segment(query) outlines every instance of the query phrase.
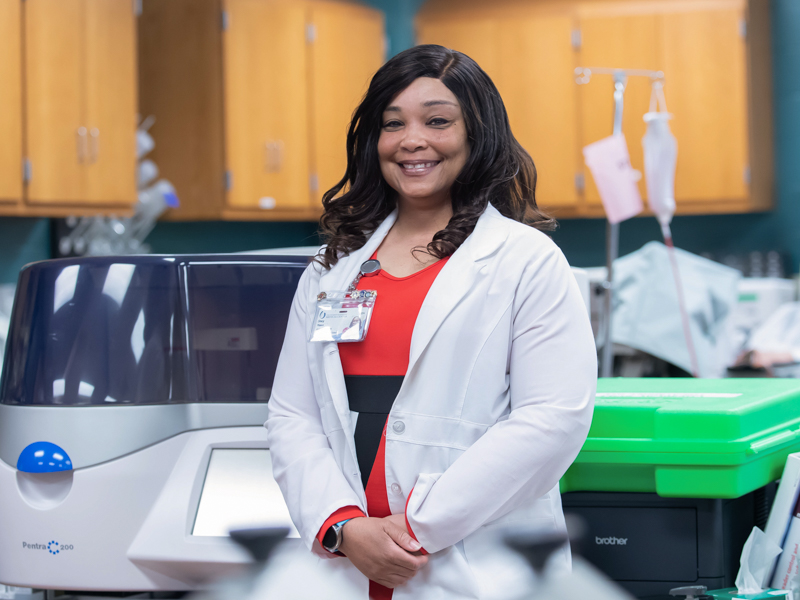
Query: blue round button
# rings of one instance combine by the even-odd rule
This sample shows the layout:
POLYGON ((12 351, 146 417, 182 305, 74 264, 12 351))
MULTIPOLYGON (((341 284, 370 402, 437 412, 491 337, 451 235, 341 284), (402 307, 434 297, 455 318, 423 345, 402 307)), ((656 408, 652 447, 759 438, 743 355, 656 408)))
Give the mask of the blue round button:
POLYGON ((64 471, 68 471, 73 469, 72 461, 66 452, 57 445, 49 442, 40 441, 28 445, 21 453, 17 462, 17 470, 30 473, 46 473, 64 471))

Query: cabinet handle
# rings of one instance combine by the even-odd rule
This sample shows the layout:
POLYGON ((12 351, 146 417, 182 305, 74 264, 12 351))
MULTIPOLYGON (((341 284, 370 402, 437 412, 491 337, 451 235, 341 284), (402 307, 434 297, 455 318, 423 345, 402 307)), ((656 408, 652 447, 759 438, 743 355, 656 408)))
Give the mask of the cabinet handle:
POLYGON ((100 133, 98 128, 92 128, 89 133, 90 134, 89 159, 89 164, 93 164, 97 162, 98 158, 99 150, 99 139, 100 133))
POLYGON ((269 173, 280 172, 282 165, 283 149, 284 145, 282 141, 278 139, 278 141, 267 142, 265 145, 265 171, 269 173))
POLYGON ((86 160, 87 150, 87 127, 79 127, 76 132, 76 143, 77 159, 79 164, 84 164, 86 160))

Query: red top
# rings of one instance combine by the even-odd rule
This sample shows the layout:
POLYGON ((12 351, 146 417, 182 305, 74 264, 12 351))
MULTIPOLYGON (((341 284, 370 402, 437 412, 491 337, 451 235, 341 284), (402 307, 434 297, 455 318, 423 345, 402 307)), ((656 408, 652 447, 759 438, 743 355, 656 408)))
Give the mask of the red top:
MULTIPOLYGON (((338 344, 344 375, 373 375, 404 376, 408 368, 412 333, 421 306, 434 280, 447 261, 449 256, 407 277, 394 277, 382 269, 374 276, 361 278, 356 288, 374 290, 378 292, 367 336, 363 342, 345 343, 338 344)), ((385 435, 384 431, 365 491, 369 516, 381 518, 391 515, 386 487, 385 470, 385 435)), ((324 523, 318 535, 319 543, 330 526, 340 521, 365 515, 357 507, 349 506, 338 510, 324 523)), ((391 598, 391 590, 370 582, 370 598, 391 598)), ((377 251, 371 258, 376 259, 377 251)), ((409 526, 409 533, 413 536, 409 526)))
POLYGON ((362 342, 338 344, 344 375, 381 375, 404 376, 408 368, 412 332, 421 306, 434 280, 446 262, 445 258, 411 275, 404 277, 395 277, 382 270, 372 277, 361 277, 357 289, 372 289, 378 292, 374 310, 366 339, 362 342))

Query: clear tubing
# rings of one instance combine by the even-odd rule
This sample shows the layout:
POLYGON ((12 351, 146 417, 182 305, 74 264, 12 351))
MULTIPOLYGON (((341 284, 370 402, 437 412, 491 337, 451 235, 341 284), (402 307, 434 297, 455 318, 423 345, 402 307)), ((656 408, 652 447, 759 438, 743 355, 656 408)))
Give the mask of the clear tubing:
POLYGON ((678 296, 678 299, 684 335, 690 359, 692 375, 699 379, 699 370, 697 357, 691 332, 689 319, 682 283, 680 276, 676 255, 669 224, 662 223, 661 227, 665 243, 667 247, 678 296))

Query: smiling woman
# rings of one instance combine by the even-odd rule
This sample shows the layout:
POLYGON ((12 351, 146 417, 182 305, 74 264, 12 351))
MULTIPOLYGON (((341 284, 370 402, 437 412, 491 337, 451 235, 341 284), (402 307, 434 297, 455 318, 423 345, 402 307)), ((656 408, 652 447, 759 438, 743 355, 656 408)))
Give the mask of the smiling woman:
POLYGON ((354 113, 347 137, 347 167, 344 177, 322 197, 325 211, 320 222, 322 235, 328 242, 320 261, 328 268, 337 263, 339 256, 362 246, 370 233, 397 207, 401 210, 406 200, 437 202, 442 210, 434 219, 427 213, 425 230, 438 226, 424 245, 430 257, 441 258, 451 255, 473 230, 479 217, 490 203, 503 215, 542 230, 553 230, 556 223, 538 209, 535 199, 536 171, 532 160, 513 135, 502 99, 488 75, 467 55, 435 45, 422 45, 401 53, 384 65, 373 78, 364 99, 354 113))
MULTIPOLYGON (((483 600, 495 589, 514 596, 495 570, 480 564, 492 534, 514 522, 558 532, 565 529, 557 483, 584 443, 591 418, 597 363, 591 328, 581 295, 562 253, 542 231, 555 224, 538 210, 535 200, 536 171, 530 157, 512 135, 503 102, 489 77, 466 55, 438 46, 418 46, 394 57, 376 73, 353 118, 347 137, 348 167, 342 180, 324 195, 321 228, 327 241, 298 286, 272 390, 268 425, 273 471, 297 528, 310 550, 331 559, 332 586, 336 572, 362 584, 363 596, 383 600, 483 600), (332 298, 342 299, 331 316, 332 298)), ((569 567, 567 548, 552 563, 569 567)))

